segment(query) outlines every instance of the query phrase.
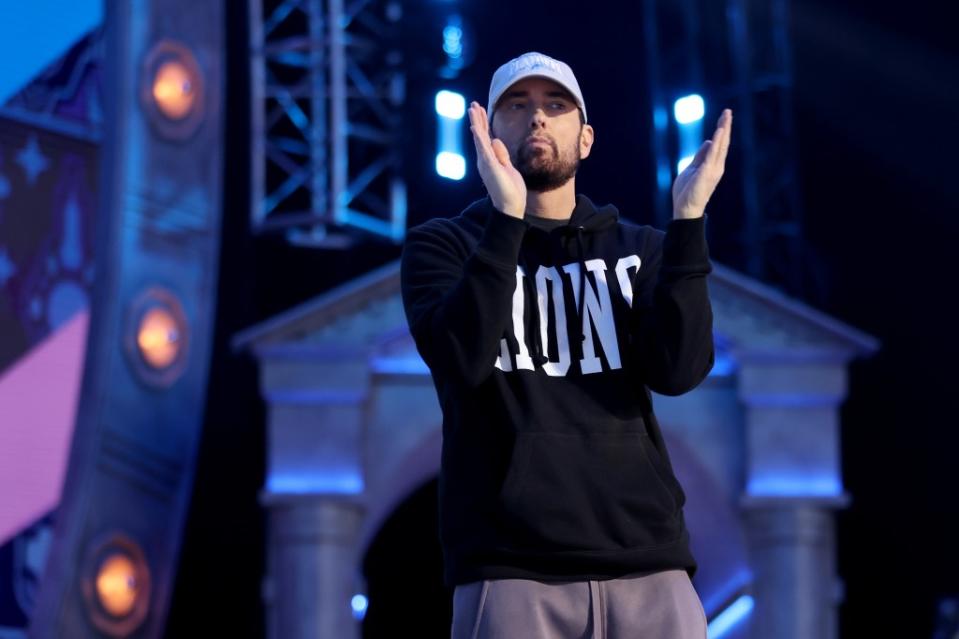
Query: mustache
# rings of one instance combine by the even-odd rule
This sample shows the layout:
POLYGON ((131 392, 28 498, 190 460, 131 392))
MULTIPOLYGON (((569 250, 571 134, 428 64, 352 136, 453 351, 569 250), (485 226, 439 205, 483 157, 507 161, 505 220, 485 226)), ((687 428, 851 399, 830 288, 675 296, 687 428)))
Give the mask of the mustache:
POLYGON ((524 139, 518 150, 520 155, 524 155, 529 154, 530 151, 534 142, 539 141, 547 143, 550 147, 554 154, 558 154, 558 147, 556 142, 552 137, 545 135, 532 135, 524 139))

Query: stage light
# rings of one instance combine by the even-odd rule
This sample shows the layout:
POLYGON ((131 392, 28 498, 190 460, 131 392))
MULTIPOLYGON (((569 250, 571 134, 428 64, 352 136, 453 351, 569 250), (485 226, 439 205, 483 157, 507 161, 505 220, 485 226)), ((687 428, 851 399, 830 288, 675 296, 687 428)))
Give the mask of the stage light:
POLYGON ((705 104, 703 98, 697 94, 692 94, 678 99, 674 102, 674 117, 677 123, 684 125, 689 124, 703 119, 705 112, 705 104))
POLYGON ((154 77, 152 90, 153 96, 160 111, 167 117, 174 120, 179 120, 187 116, 193 109, 196 102, 196 94, 191 73, 183 63, 177 60, 173 60, 162 63, 159 67, 154 77))
POLYGON ((464 96, 458 93, 446 90, 440 90, 435 97, 435 110, 438 115, 454 120, 461 120, 465 116, 466 110, 466 104, 464 96))
POLYGON ((680 159, 677 165, 677 174, 681 173, 694 159, 694 155, 689 155, 680 159))
POLYGON ((82 561, 81 572, 81 590, 88 615, 94 626, 105 635, 116 637, 130 636, 143 622, 149 611, 152 587, 150 570, 140 545, 126 534, 114 532, 97 537, 88 545, 82 561))
POLYGON ((169 40, 160 40, 150 49, 141 67, 140 88, 141 105, 155 131, 168 138, 182 140, 189 138, 203 122, 206 114, 205 82, 202 71, 191 49, 184 44, 169 40))
POLYGON ((708 639, 720 639, 725 636, 728 632, 750 614, 754 606, 754 601, 752 597, 748 595, 743 595, 727 608, 714 618, 712 622, 708 624, 707 633, 708 639))
POLYGON ((443 50, 450 58, 455 59, 461 58, 463 51, 462 39, 463 37, 463 31, 459 24, 451 21, 443 30, 443 37, 444 41, 443 50))
POLYGON ((461 154, 443 151, 437 154, 436 159, 436 172, 441 176, 449 179, 460 180, 465 176, 466 170, 466 164, 465 159, 461 154))
POLYGON ((176 295, 170 291, 159 287, 153 287, 146 290, 130 304, 125 328, 124 343, 128 359, 134 371, 141 380, 155 387, 169 387, 185 370, 190 342, 190 327, 180 302, 176 295))
POLYGON ((446 90, 441 90, 436 93, 434 103, 437 116, 437 145, 435 161, 435 169, 440 176, 454 180, 460 180, 465 176, 466 166, 462 143, 464 118, 466 111, 466 100, 462 94, 454 91, 446 90))
POLYGON ((355 594, 351 600, 351 605, 354 618, 361 621, 365 616, 368 606, 368 601, 367 597, 361 594, 355 594))
POLYGON ((137 332, 137 344, 143 359, 147 364, 156 369, 162 369, 168 367, 174 363, 180 352, 180 329, 175 317, 169 310, 161 307, 155 307, 147 311, 141 319, 139 328, 137 332))
POLYGON ((95 584, 98 601, 105 611, 115 617, 124 617, 131 612, 135 603, 139 588, 134 562, 127 556, 121 553, 116 553, 107 557, 102 563, 96 577, 95 584))

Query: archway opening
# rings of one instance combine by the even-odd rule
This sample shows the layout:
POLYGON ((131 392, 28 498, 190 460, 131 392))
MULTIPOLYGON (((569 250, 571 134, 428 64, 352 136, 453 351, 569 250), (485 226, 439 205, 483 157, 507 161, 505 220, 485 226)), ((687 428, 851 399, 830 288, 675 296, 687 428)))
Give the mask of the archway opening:
POLYGON ((369 639, 403 636, 413 636, 423 639, 449 639, 452 614, 452 590, 444 585, 442 554, 438 536, 438 481, 434 477, 412 492, 388 517, 371 542, 363 559, 362 571, 366 584, 367 607, 362 626, 362 638, 369 639))

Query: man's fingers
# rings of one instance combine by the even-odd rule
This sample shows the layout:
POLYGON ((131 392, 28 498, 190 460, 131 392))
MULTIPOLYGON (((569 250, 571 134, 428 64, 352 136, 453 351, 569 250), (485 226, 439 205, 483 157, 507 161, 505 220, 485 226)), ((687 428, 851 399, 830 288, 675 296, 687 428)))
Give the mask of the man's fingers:
POLYGON ((720 150, 719 158, 718 159, 721 165, 724 166, 730 145, 731 138, 732 118, 732 111, 727 109, 725 113, 726 119, 725 129, 722 146, 720 150))
POLYGON ((470 103, 469 114, 471 125, 477 127, 477 130, 484 133, 488 136, 488 119, 485 109, 475 101, 470 103))
POLYGON ((502 141, 498 139, 492 139, 491 146, 492 150, 496 158, 501 165, 505 167, 510 167, 511 163, 508 151, 502 141))
POLYGON ((491 164, 496 161, 491 148, 488 136, 481 132, 477 132, 475 125, 470 127, 473 134, 474 143, 479 161, 491 164))
POLYGON ((711 164, 715 164, 722 168, 724 167, 725 160, 729 145, 732 115, 730 110, 726 108, 720 116, 717 123, 717 127, 712 138, 710 151, 705 160, 711 164))
POLYGON ((697 151, 693 159, 690 163, 690 166, 697 167, 701 165, 708 156, 710 151, 715 145, 711 140, 706 140, 697 151))

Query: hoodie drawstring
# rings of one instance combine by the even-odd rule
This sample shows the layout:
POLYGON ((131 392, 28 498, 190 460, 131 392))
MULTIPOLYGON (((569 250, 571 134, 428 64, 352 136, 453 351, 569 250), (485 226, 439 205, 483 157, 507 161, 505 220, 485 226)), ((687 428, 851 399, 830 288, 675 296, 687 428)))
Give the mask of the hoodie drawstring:
POLYGON ((582 360, 583 352, 583 344, 586 340, 585 329, 586 324, 584 315, 585 303, 586 268, 583 235, 584 227, 581 225, 575 226, 577 243, 578 259, 580 266, 580 275, 578 305, 578 311, 577 315, 580 323, 581 332, 578 348, 578 358, 582 360))

